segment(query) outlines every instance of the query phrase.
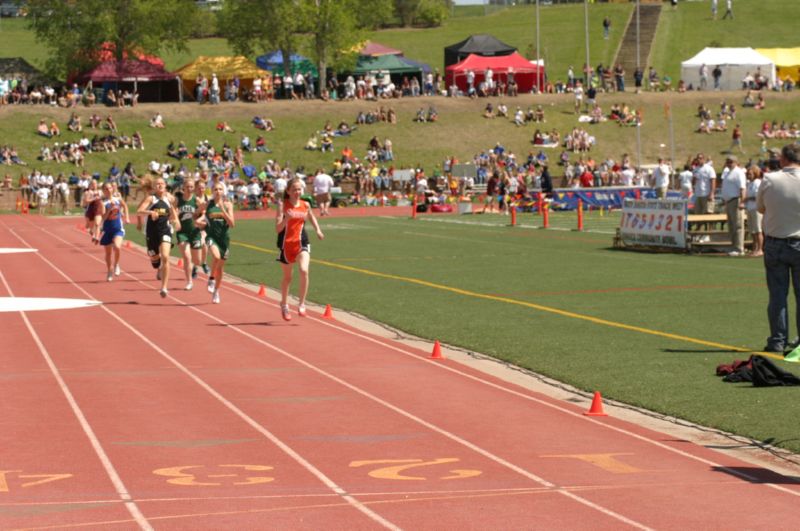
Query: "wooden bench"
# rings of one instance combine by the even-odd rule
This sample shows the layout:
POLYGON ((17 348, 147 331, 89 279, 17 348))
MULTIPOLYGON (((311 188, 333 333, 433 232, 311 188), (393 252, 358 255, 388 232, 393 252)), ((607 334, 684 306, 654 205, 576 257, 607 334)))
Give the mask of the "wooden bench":
MULTIPOLYGON (((687 247, 691 251, 693 247, 722 247, 731 246, 732 244, 728 237, 727 222, 727 214, 689 214, 687 218, 687 247)), ((746 220, 745 218, 744 237, 744 246, 752 245, 752 240, 746 226, 746 220)))

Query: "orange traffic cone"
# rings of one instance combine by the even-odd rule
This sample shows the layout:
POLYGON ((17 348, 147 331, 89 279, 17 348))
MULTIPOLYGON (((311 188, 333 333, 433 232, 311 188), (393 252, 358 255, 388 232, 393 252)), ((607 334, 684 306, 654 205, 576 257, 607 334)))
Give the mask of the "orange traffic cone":
POLYGON ((323 318, 326 319, 333 319, 332 309, 330 305, 331 304, 327 304, 325 309, 324 311, 323 318))
POLYGON ((607 416, 607 413, 604 412, 603 407, 601 394, 598 390, 594 394, 591 406, 589 410, 583 414, 585 415, 590 416, 607 416))
POLYGON ((264 285, 262 284, 261 283, 257 294, 258 297, 266 297, 266 290, 264 285))
POLYGON ((131 246, 131 242, 128 240, 126 240, 125 243, 125 248, 129 249, 133 246, 131 246))
POLYGON ((437 339, 434 344, 433 350, 430 358, 433 359, 445 359, 441 351, 440 343, 437 339))
POLYGON ((177 267, 181 268, 182 266, 183 268, 183 260, 180 258, 179 258, 177 263, 177 267))

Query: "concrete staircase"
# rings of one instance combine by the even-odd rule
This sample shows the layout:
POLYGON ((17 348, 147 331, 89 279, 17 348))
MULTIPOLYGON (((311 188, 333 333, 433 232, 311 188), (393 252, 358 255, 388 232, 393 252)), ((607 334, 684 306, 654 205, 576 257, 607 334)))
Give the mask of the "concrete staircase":
MULTIPOLYGON (((651 45, 654 39, 657 26, 662 7, 661 3, 645 3, 643 0, 640 4, 639 13, 639 34, 640 64, 646 78, 651 45)), ((625 73, 626 87, 634 87, 633 75, 636 68, 637 55, 636 50, 636 13, 635 8, 629 22, 619 50, 613 64, 619 63, 623 66, 625 73)))

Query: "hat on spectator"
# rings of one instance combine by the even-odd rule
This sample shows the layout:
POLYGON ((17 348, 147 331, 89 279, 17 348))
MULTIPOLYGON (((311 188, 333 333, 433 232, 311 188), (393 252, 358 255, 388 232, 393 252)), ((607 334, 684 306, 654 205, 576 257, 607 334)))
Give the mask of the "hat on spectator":
POLYGON ((771 157, 775 158, 779 158, 781 154, 781 150, 777 148, 769 148, 767 151, 771 157))
POLYGON ((726 161, 733 162, 737 163, 738 161, 737 157, 734 155, 729 155, 726 157, 726 161))

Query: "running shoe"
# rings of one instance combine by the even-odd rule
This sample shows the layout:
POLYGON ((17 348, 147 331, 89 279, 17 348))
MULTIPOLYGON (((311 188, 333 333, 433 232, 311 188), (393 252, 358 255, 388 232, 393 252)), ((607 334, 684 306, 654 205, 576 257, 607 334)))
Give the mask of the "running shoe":
POLYGON ((213 291, 212 302, 214 304, 219 304, 220 302, 220 295, 218 290, 213 291))
POLYGON ((113 276, 112 272, 108 272, 106 280, 109 282, 111 282, 113 280, 113 276))
POLYGON ((301 317, 306 317, 307 315, 307 313, 306 308, 304 304, 302 304, 298 306, 298 315, 301 317))
POLYGON ((202 264, 202 269, 205 274, 209 274, 210 272, 210 270, 207 264, 203 263, 205 264, 202 264))
POLYGON ((292 317, 291 318, 290 310, 288 305, 281 305, 281 309, 282 317, 285 321, 291 321, 292 317))
POLYGON ((168 291, 165 287, 160 290, 160 294, 161 298, 166 298, 168 295, 168 291))
POLYGON ((215 287, 216 287, 214 279, 209 279, 207 289, 209 293, 213 293, 215 291, 215 287))
POLYGON ((119 265, 118 263, 115 267, 114 272, 115 275, 118 276, 121 274, 121 270, 119 265))
POLYGON ((192 268, 191 277, 192 279, 196 279, 198 274, 197 270, 197 266, 193 266, 192 268))
POLYGON ((188 281, 185 287, 185 290, 188 291, 192 290, 193 288, 193 283, 190 279, 190 281, 188 281))

